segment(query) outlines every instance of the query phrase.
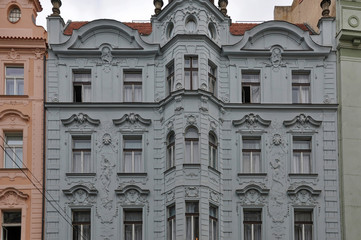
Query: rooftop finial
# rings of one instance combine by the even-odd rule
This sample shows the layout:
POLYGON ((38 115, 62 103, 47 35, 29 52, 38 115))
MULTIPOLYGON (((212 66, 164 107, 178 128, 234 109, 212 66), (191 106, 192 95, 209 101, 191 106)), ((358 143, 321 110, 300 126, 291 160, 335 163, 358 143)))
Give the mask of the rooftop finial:
POLYGON ((219 8, 220 6, 220 10, 226 17, 227 15, 227 10, 228 0, 219 0, 218 2, 219 8))
POLYGON ((51 2, 53 6, 52 10, 53 12, 52 16, 59 16, 60 14, 60 8, 62 4, 61 0, 51 0, 51 2))
POLYGON ((329 17, 330 12, 329 8, 331 4, 331 0, 322 0, 322 1, 320 5, 322 9, 322 17, 329 17))
POLYGON ((153 1, 155 8, 155 14, 158 15, 161 11, 161 9, 163 5, 164 4, 162 0, 155 0, 153 1))

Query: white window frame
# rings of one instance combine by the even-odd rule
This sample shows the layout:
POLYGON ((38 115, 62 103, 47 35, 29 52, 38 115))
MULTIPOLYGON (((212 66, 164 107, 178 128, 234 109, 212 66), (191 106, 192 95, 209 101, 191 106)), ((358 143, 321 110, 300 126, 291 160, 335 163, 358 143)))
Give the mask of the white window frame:
POLYGON ((8 168, 6 166, 6 159, 9 157, 10 157, 12 167, 8 169, 15 168, 13 169, 22 168, 23 168, 24 164, 23 165, 24 157, 24 139, 23 132, 22 132, 17 131, 17 132, 4 132, 5 140, 4 148, 7 149, 11 149, 10 152, 11 156, 9 156, 7 155, 6 151, 4 151, 4 168, 8 168), (8 138, 11 137, 20 137, 22 138, 22 142, 20 146, 20 144, 9 145, 8 142, 8 138), (18 156, 16 153, 16 149, 20 149, 21 147, 22 151, 22 156, 18 156), (20 165, 19 167, 14 163, 14 161, 20 165), (21 163, 21 165, 19 162, 20 159, 21 163))
POLYGON ((241 153, 241 165, 242 173, 249 174, 258 174, 263 172, 263 158, 264 160, 263 153, 263 145, 262 136, 251 136, 245 135, 241 137, 241 144, 242 148, 241 153), (258 152, 258 149, 244 149, 243 145, 245 140, 255 140, 259 141, 260 148, 258 152), (260 158, 259 161, 259 172, 253 172, 254 165, 253 162, 253 156, 252 158, 253 153, 257 153, 255 152, 259 153, 260 158), (251 153, 250 160, 250 170, 246 172, 246 170, 244 167, 244 160, 245 162, 244 153, 247 152, 251 153), (252 151, 252 150, 256 150, 257 151, 252 151))
POLYGON ((5 79, 5 87, 4 92, 5 90, 5 95, 16 96, 20 96, 25 95, 25 68, 24 65, 5 65, 5 73, 4 71, 5 79), (24 72, 24 74, 21 76, 10 76, 6 75, 7 69, 8 68, 22 68, 24 72), (14 92, 12 93, 8 93, 7 90, 7 81, 8 79, 12 79, 14 83, 14 92), (20 95, 17 91, 18 81, 17 79, 22 79, 23 85, 23 93, 21 94, 20 95))
POLYGON ((314 158, 312 149, 314 149, 313 142, 313 136, 308 136, 292 135, 292 157, 291 155, 292 162, 291 167, 292 165, 292 170, 291 172, 295 174, 311 174, 315 172, 314 159, 313 161, 314 158), (305 153, 305 152, 309 153, 310 158, 309 163, 310 171, 308 172, 304 172, 303 169, 303 161, 304 161, 303 157, 303 153, 305 153), (308 151, 308 149, 304 149, 302 152, 303 149, 295 149, 294 142, 296 141, 308 141, 310 147, 308 151), (296 169, 297 166, 295 161, 294 158, 294 152, 301 153, 301 160, 300 158, 301 164, 301 171, 297 172, 296 169))
POLYGON ((71 153, 72 157, 71 158, 72 160, 70 168, 72 170, 69 172, 74 173, 91 173, 93 168, 92 167, 92 137, 89 133, 89 135, 72 135, 71 138, 72 146, 71 153), (73 169, 74 161, 74 150, 79 151, 81 154, 81 170, 80 172, 76 172, 74 168, 73 169), (90 144, 89 151, 87 151, 88 149, 89 148, 83 149, 75 149, 74 146, 74 141, 77 140, 89 140, 89 146, 90 144), (84 155, 85 151, 90 153, 89 164, 89 172, 84 171, 84 155))
POLYGON ((73 79, 73 102, 76 103, 87 102, 91 102, 92 98, 92 90, 91 86, 92 80, 92 73, 91 69, 73 69, 72 73, 73 79), (75 87, 77 86, 81 86, 81 101, 76 101, 76 94, 75 87), (76 81, 76 75, 81 75, 79 74, 85 75, 89 75, 89 77, 87 81, 76 81), (89 96, 87 95, 85 90, 85 86, 90 86, 89 94, 89 96))
POLYGON ((186 129, 185 134, 184 142, 185 146, 184 148, 185 150, 185 158, 183 158, 187 161, 184 163, 193 164, 199 164, 200 162, 200 147, 199 134, 199 130, 195 127, 190 127, 186 129), (188 130, 192 128, 195 129, 197 131, 198 137, 199 138, 191 138, 187 137, 188 130), (191 144, 190 145, 190 159, 186 159, 187 155, 186 153, 187 149, 187 143, 191 144), (195 156, 194 150, 195 146, 194 147, 196 141, 197 142, 198 148, 198 156, 195 156))
POLYGON ((144 140, 144 135, 142 134, 123 134, 122 137, 122 172, 125 173, 143 173, 145 172, 144 153, 145 151, 143 142, 144 140), (125 142, 127 138, 129 139, 133 139, 140 140, 136 138, 140 138, 141 149, 136 149, 130 148, 129 150, 125 148, 125 142), (130 152, 132 153, 131 166, 132 167, 131 172, 126 172, 125 166, 126 160, 125 156, 125 152, 130 152), (140 162, 141 160, 140 167, 141 167, 140 171, 135 171, 135 154, 136 152, 140 152, 141 153, 141 157, 140 162))
POLYGON ((135 69, 133 70, 124 70, 123 73, 123 102, 129 102, 127 103, 138 102, 142 102, 143 100, 143 71, 140 69, 135 69), (131 81, 127 80, 126 75, 128 74, 139 74, 141 75, 140 80, 142 81, 131 81), (126 101, 125 97, 126 95, 126 90, 125 86, 132 86, 131 97, 132 95, 132 100, 130 101, 126 101), (136 85, 141 87, 140 94, 140 101, 136 101, 135 96, 135 87, 136 85))
POLYGON ((184 56, 184 88, 187 90, 198 90, 199 88, 199 81, 200 83, 199 74, 199 57, 196 55, 186 55, 188 56, 184 56), (190 73, 189 82, 189 88, 185 87, 188 85, 186 81, 187 81, 185 75, 186 71, 190 73), (189 67, 186 67, 185 62, 188 58, 190 62, 190 63, 189 67), (197 59, 197 67, 194 67, 193 64, 193 60, 197 59), (195 81, 193 78, 193 73, 196 73, 197 78, 195 81), (192 86, 195 84, 197 86, 192 86), (196 82, 193 82, 194 81, 196 82))
POLYGON ((13 240, 11 239, 5 238, 4 228, 7 227, 20 227, 20 239, 23 239, 22 235, 23 235, 22 227, 23 219, 22 212, 23 214, 23 209, 2 209, 1 212, 1 240, 13 240), (4 213, 7 212, 20 212, 21 223, 4 223, 4 213))
POLYGON ((311 71, 307 70, 292 70, 291 77, 292 75, 291 91, 292 103, 295 104, 306 104, 311 103, 312 100, 311 91, 312 90, 311 85, 312 80, 311 79, 311 71), (308 83, 298 83, 294 82, 294 76, 297 75, 301 75, 308 76, 308 83), (298 88, 298 97, 299 95, 297 102, 294 102, 293 99, 293 90, 294 88, 298 88), (302 89, 304 88, 308 88, 308 99, 303 99, 302 96, 302 89))
POLYGON ((242 77, 241 82, 241 89, 242 97, 241 102, 244 104, 257 104, 261 103, 262 99, 262 95, 261 80, 261 71, 259 70, 243 70, 241 73, 242 77), (252 101, 252 88, 256 88, 258 87, 259 89, 259 99, 256 101, 252 101), (258 82, 246 81, 244 81, 244 76, 246 76, 247 75, 258 75, 258 82), (249 87, 249 93, 250 97, 249 102, 246 102, 245 95, 243 87, 249 87))

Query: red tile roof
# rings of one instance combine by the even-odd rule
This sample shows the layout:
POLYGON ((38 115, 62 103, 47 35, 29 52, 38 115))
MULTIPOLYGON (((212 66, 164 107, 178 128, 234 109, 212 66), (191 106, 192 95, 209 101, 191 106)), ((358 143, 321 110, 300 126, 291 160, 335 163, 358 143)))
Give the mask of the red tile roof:
MULTIPOLYGON (((236 35, 244 35, 245 32, 260 24, 261 23, 232 23, 230 27, 230 30, 231 34, 236 35)), ((151 23, 136 23, 124 22, 122 23, 133 29, 138 30, 138 32, 142 35, 147 35, 151 34, 152 30, 152 26, 151 23)), ((83 22, 70 22, 64 32, 65 35, 72 35, 73 31, 78 29, 88 23, 89 22, 85 21, 83 22)), ((294 24, 304 31, 309 31, 311 35, 313 32, 304 24, 294 24)))

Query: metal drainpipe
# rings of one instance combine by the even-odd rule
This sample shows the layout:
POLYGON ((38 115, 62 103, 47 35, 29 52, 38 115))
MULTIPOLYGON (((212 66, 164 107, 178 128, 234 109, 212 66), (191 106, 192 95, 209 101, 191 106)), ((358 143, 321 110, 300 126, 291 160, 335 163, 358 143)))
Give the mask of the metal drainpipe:
POLYGON ((42 202, 42 228, 41 239, 44 240, 45 240, 45 232, 44 234, 45 228, 45 193, 46 195, 45 188, 45 172, 46 174, 45 167, 46 167, 45 160, 45 155, 46 157, 45 150, 46 150, 45 145, 45 139, 46 133, 45 128, 46 125, 45 112, 46 84, 46 51, 43 57, 43 182, 42 180, 43 185, 42 189, 43 193, 42 202))

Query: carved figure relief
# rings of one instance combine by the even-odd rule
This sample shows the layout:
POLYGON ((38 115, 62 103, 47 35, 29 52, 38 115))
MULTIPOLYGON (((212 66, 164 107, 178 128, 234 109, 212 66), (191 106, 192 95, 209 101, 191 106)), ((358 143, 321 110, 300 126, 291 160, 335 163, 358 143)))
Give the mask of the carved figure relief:
POLYGON ((110 48, 109 47, 105 47, 102 49, 102 53, 101 57, 103 64, 109 64, 107 65, 111 64, 111 63, 113 59, 110 48))
POLYGON ((286 65, 282 60, 282 48, 278 46, 276 46, 271 49, 271 51, 270 64, 266 64, 266 66, 268 66, 272 67, 274 71, 278 71, 280 67, 285 67, 286 65))

